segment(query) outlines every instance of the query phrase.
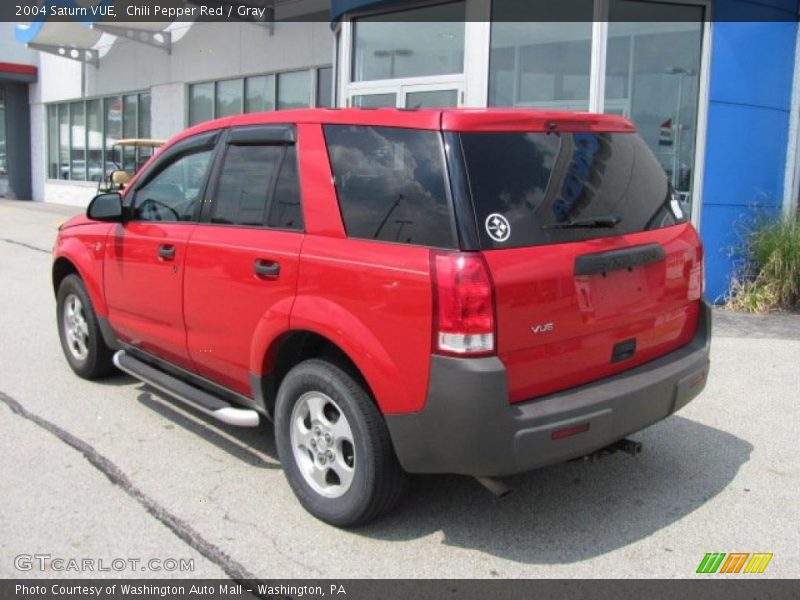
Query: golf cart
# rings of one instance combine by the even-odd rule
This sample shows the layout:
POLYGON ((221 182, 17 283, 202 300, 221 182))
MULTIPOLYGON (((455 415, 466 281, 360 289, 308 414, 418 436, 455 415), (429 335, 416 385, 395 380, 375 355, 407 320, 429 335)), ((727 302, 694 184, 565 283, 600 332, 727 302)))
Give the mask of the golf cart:
POLYGON ((131 139, 121 139, 113 142, 111 153, 113 170, 107 170, 103 177, 98 183, 97 194, 119 191, 131 180, 133 176, 156 151, 160 147, 164 145, 165 141, 156 139, 129 138, 131 139))

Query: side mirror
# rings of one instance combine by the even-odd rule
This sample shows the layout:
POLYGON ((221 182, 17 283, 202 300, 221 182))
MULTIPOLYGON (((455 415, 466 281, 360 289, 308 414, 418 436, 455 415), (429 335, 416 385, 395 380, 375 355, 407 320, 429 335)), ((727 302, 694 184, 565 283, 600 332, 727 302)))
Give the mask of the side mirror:
POLYGON ((123 217, 122 196, 118 193, 105 193, 95 197, 88 206, 86 215, 90 219, 98 221, 111 222, 123 222, 123 217))

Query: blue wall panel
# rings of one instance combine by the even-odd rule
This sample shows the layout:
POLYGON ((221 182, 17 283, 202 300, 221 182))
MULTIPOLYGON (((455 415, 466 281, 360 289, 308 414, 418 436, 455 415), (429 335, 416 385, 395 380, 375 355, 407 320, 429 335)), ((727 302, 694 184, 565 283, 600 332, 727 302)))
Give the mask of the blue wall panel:
MULTIPOLYGON (((788 137, 789 111, 754 106, 712 102, 709 115, 706 148, 707 156, 703 198, 704 206, 721 204, 747 206, 767 204, 781 205, 788 137)), ((702 220, 706 221, 704 210, 702 220)))
MULTIPOLYGON (((756 212, 776 212, 782 201, 785 170, 797 25, 793 22, 717 22, 713 24, 708 123, 701 223, 701 233, 706 249, 706 295, 711 300, 721 300, 728 287, 735 259, 735 249, 740 243, 745 226, 756 212)), ((728 8, 749 3, 731 2, 717 2, 717 19, 728 8)), ((792 10, 798 5, 795 1, 773 0, 771 4, 792 10)), ((762 8, 771 14, 775 9, 771 7, 762 8)), ((759 8, 749 2, 751 11, 759 8)))
POLYGON ((741 22, 748 21, 796 21, 796 17, 798 4, 797 0, 715 0, 712 5, 713 19, 717 21, 737 21, 741 22))
POLYGON ((711 96, 712 100, 790 110, 792 77, 795 45, 795 23, 781 22, 731 23, 719 22, 714 24, 712 61, 711 96))

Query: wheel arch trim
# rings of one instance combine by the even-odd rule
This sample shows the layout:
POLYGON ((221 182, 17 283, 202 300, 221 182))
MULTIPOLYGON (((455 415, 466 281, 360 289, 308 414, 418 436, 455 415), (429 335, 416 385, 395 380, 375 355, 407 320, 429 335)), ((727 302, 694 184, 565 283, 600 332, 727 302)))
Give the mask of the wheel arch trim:
POLYGON ((62 242, 54 259, 51 269, 51 275, 55 295, 57 295, 60 282, 71 273, 77 274, 81 279, 92 302, 96 316, 107 317, 108 313, 107 306, 104 299, 102 287, 102 256, 99 260, 89 255, 88 249, 75 238, 69 238, 62 242), (99 262, 98 266, 93 268, 92 262, 99 262), (57 279, 62 272, 64 274, 57 279))

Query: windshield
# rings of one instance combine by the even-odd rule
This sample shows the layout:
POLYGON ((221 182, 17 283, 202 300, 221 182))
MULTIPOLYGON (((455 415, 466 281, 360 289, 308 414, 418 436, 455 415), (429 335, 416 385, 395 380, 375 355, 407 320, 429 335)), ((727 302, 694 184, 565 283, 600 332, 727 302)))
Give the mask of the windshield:
POLYGON ((636 133, 554 133, 498 132, 494 133, 464 133, 460 135, 470 187, 477 217, 482 249, 507 248, 571 242, 636 232, 673 225, 687 219, 686 209, 672 189, 659 161, 636 133))

